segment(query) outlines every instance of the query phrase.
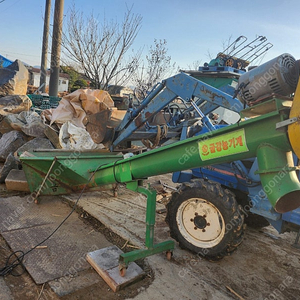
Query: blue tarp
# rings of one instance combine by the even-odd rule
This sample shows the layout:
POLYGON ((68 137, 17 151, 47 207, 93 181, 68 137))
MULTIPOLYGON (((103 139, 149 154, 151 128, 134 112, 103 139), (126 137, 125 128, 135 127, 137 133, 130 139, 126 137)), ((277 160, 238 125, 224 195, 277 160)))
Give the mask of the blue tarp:
POLYGON ((0 67, 4 67, 3 68, 7 67, 14 62, 8 59, 3 56, 0 55, 0 67))

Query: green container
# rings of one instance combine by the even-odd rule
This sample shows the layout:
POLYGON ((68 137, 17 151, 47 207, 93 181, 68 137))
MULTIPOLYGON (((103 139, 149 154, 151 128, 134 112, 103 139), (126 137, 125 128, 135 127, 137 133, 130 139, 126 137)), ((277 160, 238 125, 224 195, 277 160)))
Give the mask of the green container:
POLYGON ((59 102, 61 99, 60 97, 48 96, 41 95, 35 94, 29 94, 27 95, 31 100, 34 108, 44 109, 55 108, 58 106, 59 102))
POLYGON ((54 151, 49 151, 27 152, 26 156, 21 156, 23 167, 31 192, 35 193, 39 192, 39 195, 57 195, 66 194, 82 190, 85 185, 92 186, 96 186, 92 179, 89 183, 92 170, 96 170, 97 168, 124 158, 122 156, 115 153, 92 151, 74 151, 56 150, 54 151))

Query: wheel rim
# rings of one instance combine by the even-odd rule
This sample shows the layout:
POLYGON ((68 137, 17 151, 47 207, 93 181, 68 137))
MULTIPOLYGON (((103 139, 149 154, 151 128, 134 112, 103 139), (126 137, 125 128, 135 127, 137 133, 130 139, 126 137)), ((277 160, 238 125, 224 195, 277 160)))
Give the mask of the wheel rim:
POLYGON ((225 234, 225 222, 223 217, 221 213, 216 206, 209 202, 201 198, 190 198, 182 203, 177 210, 176 219, 179 230, 184 238, 190 243, 197 247, 204 248, 211 248, 215 246, 220 243, 223 238, 225 234))

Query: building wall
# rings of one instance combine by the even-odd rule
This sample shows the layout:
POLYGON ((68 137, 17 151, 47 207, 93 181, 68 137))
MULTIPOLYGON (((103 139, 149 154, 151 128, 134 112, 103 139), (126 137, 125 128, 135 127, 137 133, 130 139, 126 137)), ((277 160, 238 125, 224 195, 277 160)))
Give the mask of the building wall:
MULTIPOLYGON (((59 92, 69 91, 68 90, 69 79, 63 77, 59 77, 58 93, 59 92)), ((36 87, 39 87, 40 85, 40 73, 38 73, 32 72, 31 84, 36 87)), ((46 87, 49 87, 50 76, 48 74, 46 77, 46 87)))
POLYGON ((65 78, 59 77, 59 86, 58 91, 61 92, 68 91, 68 88, 69 80, 65 78))

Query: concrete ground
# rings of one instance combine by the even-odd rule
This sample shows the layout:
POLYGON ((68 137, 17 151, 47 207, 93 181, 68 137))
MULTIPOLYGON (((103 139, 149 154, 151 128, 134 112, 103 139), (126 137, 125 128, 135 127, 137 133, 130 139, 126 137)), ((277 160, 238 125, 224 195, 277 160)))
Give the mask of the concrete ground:
POLYGON ((4 278, 0 278, 0 299, 3 300, 13 300, 13 297, 10 290, 5 281, 4 278))
MULTIPOLYGON (((300 250, 292 247, 296 234, 291 232, 280 235, 271 227, 267 227, 261 230, 250 228, 246 229, 244 241, 237 251, 231 255, 216 263, 209 262, 194 254, 176 247, 172 262, 167 261, 163 254, 154 255, 147 259, 155 274, 155 278, 153 282, 148 288, 137 295, 134 299, 174 299, 175 294, 177 299, 272 299, 273 295, 277 295, 277 299, 300 299, 300 250)), ((79 204, 87 213, 98 219, 113 231, 125 239, 138 246, 143 247, 145 231, 145 197, 121 188, 118 197, 112 197, 112 193, 107 191, 88 194, 84 195, 79 204)), ((164 220, 165 214, 157 214, 155 241, 159 242, 169 239, 169 229, 164 220)), ((169 175, 153 177, 151 181, 159 179, 171 185, 169 175)), ((163 204, 158 204, 157 209, 163 208, 163 204)), ((67 198, 72 200, 72 196, 67 198)))
MULTIPOLYGON (((138 300, 167 299, 250 299, 256 300, 273 299, 300 299, 300 250, 292 247, 296 234, 292 232, 280 235, 271 227, 267 227, 260 230, 247 227, 244 240, 236 252, 216 263, 209 262, 196 255, 181 249, 176 245, 172 260, 168 261, 164 254, 153 255, 142 262, 142 267, 146 269, 146 278, 118 293, 112 293, 107 286, 92 269, 81 272, 55 293, 50 284, 46 283, 44 287, 45 295, 41 294, 40 299, 134 299, 138 300), (69 286, 76 286, 85 279, 86 284, 79 289, 73 289, 69 286)), ((102 234, 113 243, 118 243, 120 248, 126 245, 127 251, 143 247, 145 231, 145 212, 146 202, 144 197, 121 187, 116 198, 110 191, 90 192, 83 195, 78 204, 79 222, 92 226, 97 231, 98 227, 105 227, 104 231, 97 233, 102 234)), ((1 297, 1 293, 10 299, 38 299, 37 295, 31 298, 24 298, 24 295, 16 293, 15 284, 9 276, 0 282, 0 299, 7 299, 1 297)), ((155 243, 169 239, 169 230, 164 220, 166 214, 157 214, 157 219, 155 233, 155 243)), ((24 279, 34 290, 41 291, 42 287, 30 282, 30 275, 24 279)), ((63 198, 71 205, 77 200, 78 195, 69 195, 63 198)), ((152 181, 158 179, 171 185, 170 176, 166 175, 153 178, 152 181)), ((48 198, 40 203, 41 207, 46 206, 44 201, 52 201, 48 198)), ((157 208, 162 210, 165 205, 158 203, 157 208)))

